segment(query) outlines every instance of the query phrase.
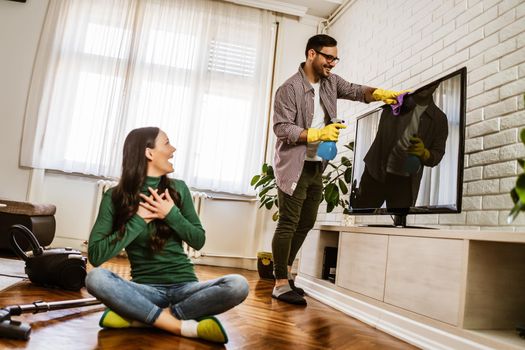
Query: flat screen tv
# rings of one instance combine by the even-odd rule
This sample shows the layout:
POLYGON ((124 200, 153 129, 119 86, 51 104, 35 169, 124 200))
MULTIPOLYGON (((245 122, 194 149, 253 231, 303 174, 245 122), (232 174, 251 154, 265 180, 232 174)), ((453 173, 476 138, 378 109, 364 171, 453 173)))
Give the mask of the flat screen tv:
POLYGON ((466 89, 466 68, 462 68, 435 81, 402 96, 402 105, 384 105, 357 118, 349 208, 350 215, 391 215, 394 220, 393 226, 406 226, 406 215, 413 214, 458 213, 461 209, 465 129, 466 89))

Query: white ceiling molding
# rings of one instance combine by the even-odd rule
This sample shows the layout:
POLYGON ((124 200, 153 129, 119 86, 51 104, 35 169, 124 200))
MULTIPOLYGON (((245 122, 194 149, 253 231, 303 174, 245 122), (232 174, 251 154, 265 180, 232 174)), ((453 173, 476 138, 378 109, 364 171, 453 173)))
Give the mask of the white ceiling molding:
POLYGON ((328 19, 322 22, 322 32, 326 32, 330 26, 340 18, 340 16, 354 4, 356 0, 345 0, 328 18, 328 19))
POLYGON ((294 16, 301 17, 305 16, 308 10, 308 7, 297 5, 275 0, 224 0, 224 1, 246 6, 269 10, 285 14, 294 16))

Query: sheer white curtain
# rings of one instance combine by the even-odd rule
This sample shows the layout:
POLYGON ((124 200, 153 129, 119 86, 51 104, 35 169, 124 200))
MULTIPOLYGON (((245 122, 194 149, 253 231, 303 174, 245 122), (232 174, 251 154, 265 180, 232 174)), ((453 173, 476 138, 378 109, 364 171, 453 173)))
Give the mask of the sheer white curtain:
POLYGON ((416 206, 452 205, 456 203, 458 174, 458 159, 460 136, 460 121, 461 75, 456 75, 440 83, 433 95, 434 103, 447 115, 448 127, 448 135, 445 149, 445 153, 439 164, 434 167, 424 167, 423 174, 417 199, 416 206))
POLYGON ((367 116, 361 119, 357 123, 357 131, 356 140, 359 140, 359 143, 355 145, 354 156, 356 161, 353 163, 354 178, 359 183, 365 168, 364 158, 368 152, 377 134, 382 110, 380 109, 374 112, 367 113, 367 116))
POLYGON ((176 177, 184 179, 190 186, 201 189, 251 195, 249 183, 251 177, 259 169, 263 155, 274 28, 271 12, 209 0, 50 0, 48 11, 34 69, 24 128, 21 163, 26 166, 105 176, 119 176, 123 140, 131 129, 143 126, 158 126, 166 131, 177 150, 174 161, 176 177))

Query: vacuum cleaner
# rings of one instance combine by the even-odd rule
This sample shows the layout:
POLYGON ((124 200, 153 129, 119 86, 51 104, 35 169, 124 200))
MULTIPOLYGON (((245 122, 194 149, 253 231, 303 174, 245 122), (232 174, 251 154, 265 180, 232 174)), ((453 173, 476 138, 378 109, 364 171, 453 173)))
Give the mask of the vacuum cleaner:
MULTIPOLYGON (((44 249, 30 230, 22 225, 13 225, 10 229, 10 241, 12 249, 19 257, 25 261, 25 271, 31 282, 49 287, 56 287, 68 290, 77 291, 83 287, 86 274, 86 258, 77 250, 65 248, 44 249), (26 254, 20 247, 16 238, 16 234, 22 234, 29 242, 33 253, 26 254)), ((10 319, 14 316, 18 316, 24 313, 36 313, 101 304, 96 298, 87 298, 67 301, 48 302, 38 301, 28 304, 6 306, 0 309, 0 337, 28 340, 30 335, 31 325, 10 319)))
POLYGON ((46 249, 41 246, 33 233, 26 227, 22 225, 12 225, 9 230, 9 237, 12 249, 21 259, 25 261, 25 271, 31 282, 50 287, 56 287, 67 290, 78 291, 85 285, 86 269, 86 263, 87 259, 83 256, 80 251, 69 248, 60 248, 46 249), (32 250, 32 254, 26 254, 20 247, 16 238, 21 234, 28 242, 32 250))

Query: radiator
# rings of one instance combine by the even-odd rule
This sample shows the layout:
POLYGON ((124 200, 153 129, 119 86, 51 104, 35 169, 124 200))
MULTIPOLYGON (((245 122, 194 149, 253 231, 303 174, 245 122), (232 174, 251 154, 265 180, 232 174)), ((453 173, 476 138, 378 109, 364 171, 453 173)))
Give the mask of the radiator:
POLYGON ((92 219, 92 226, 93 226, 95 222, 98 215, 99 207, 104 193, 109 189, 116 186, 119 182, 112 180, 98 180, 97 183, 96 198, 94 204, 93 214, 92 219))
MULTIPOLYGON (((102 199, 103 194, 109 189, 116 186, 119 182, 112 180, 98 180, 97 183, 97 194, 95 203, 94 214, 92 222, 94 223, 98 214, 100 203, 102 199)), ((191 191, 192 198, 194 206, 198 216, 200 216, 202 204, 205 199, 209 196, 203 192, 199 192, 191 191)), ((183 246, 184 250, 190 258, 198 258, 201 256, 201 252, 194 249, 189 246, 183 241, 183 246)))
MULTIPOLYGON (((201 213, 203 202, 208 196, 206 193, 202 192, 191 191, 191 193, 195 209, 199 218, 201 215, 201 213)), ((202 255, 201 252, 192 248, 184 242, 183 243, 183 247, 186 252, 190 258, 198 258, 202 255)))

